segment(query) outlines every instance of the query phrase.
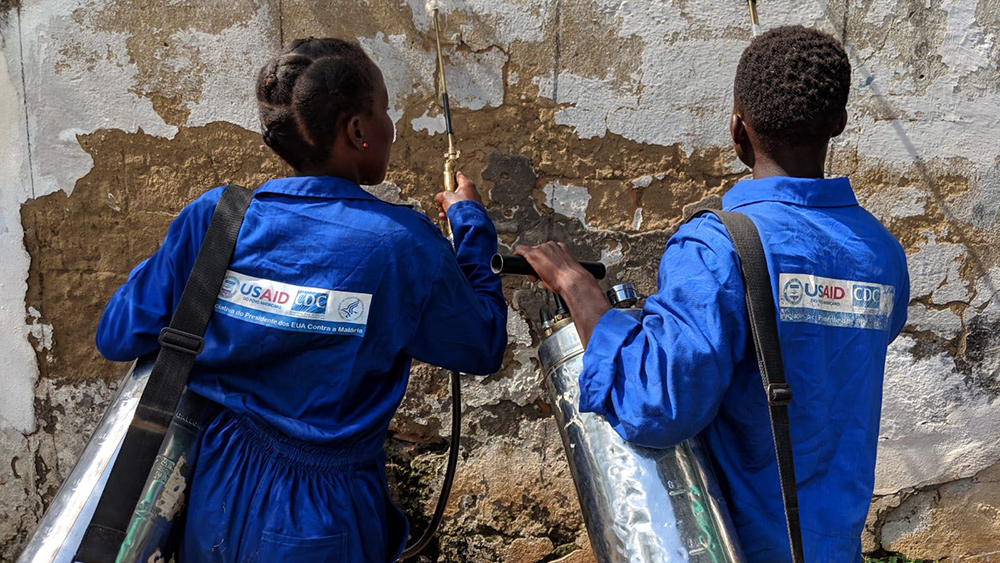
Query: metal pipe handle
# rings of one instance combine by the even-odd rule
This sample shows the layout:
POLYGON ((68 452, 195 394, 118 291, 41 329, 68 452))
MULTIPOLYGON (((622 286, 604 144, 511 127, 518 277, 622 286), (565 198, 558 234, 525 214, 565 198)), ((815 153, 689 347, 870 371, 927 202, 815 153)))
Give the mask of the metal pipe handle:
MULTIPOLYGON (((496 254, 491 259, 490 266, 493 273, 500 274, 530 275, 537 277, 537 273, 523 257, 511 255, 496 254)), ((581 266, 597 280, 603 279, 607 274, 606 266, 602 263, 598 262, 580 262, 581 266)))

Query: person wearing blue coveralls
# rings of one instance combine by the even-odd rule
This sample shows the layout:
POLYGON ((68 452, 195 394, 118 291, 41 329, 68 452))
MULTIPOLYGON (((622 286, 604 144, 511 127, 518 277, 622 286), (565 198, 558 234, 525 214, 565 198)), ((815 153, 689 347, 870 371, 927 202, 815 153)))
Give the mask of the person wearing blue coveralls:
MULTIPOLYGON (((744 52, 737 68, 731 130, 737 156, 752 169, 754 179, 737 182, 723 197, 722 209, 747 214, 760 230, 771 280, 786 375, 794 394, 789 413, 806 561, 835 563, 862 562, 860 535, 872 496, 886 348, 905 324, 909 282, 903 248, 879 222, 858 204, 848 178, 824 178, 828 140, 844 131, 851 65, 841 45, 829 35, 797 26, 777 28, 756 38, 744 52)), ((593 278, 557 242, 516 250, 531 262, 544 284, 565 298, 586 348, 580 380, 581 410, 602 414, 623 438, 643 446, 665 448, 700 434, 706 445, 749 563, 791 562, 774 447, 764 391, 749 330, 743 285, 733 245, 718 217, 706 214, 685 224, 668 240, 659 268, 657 292, 645 301, 640 321, 610 306, 593 278)))
MULTIPOLYGON (((412 359, 471 374, 489 374, 499 369, 506 346, 506 308, 499 277, 490 271, 489 260, 497 247, 496 233, 473 184, 459 173, 457 192, 437 194, 438 209, 451 223, 455 249, 423 214, 378 200, 359 186, 384 180, 394 133, 383 75, 355 42, 312 38, 295 42, 261 70, 256 88, 265 143, 294 168, 298 176, 269 180, 255 191, 189 384, 190 389, 224 407, 202 433, 179 556, 180 562, 383 562, 396 560, 408 536, 408 523, 387 492, 383 447, 388 425, 402 398, 412 359)), ((136 267, 110 300, 97 331, 97 346, 107 359, 125 361, 156 351, 158 331, 168 325, 223 189, 217 187, 185 207, 171 225, 159 251, 136 267)))

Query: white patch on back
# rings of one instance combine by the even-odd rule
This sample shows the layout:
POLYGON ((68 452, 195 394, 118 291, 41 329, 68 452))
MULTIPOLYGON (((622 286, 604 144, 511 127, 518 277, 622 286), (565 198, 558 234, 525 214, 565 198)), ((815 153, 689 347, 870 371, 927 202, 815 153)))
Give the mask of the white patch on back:
POLYGON ((249 276, 228 270, 214 308, 216 313, 256 324, 289 331, 343 335, 364 336, 373 295, 299 286, 249 276))
POLYGON ((804 274, 792 274, 782 273, 779 277, 779 301, 780 319, 784 322, 804 322, 829 326, 884 330, 888 329, 894 302, 894 290, 892 286, 866 282, 834 279, 804 274))

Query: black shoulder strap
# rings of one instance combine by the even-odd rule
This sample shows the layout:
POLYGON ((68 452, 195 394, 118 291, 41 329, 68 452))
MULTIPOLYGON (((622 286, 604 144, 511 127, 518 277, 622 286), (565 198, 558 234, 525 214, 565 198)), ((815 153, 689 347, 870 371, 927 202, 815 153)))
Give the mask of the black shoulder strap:
POLYGON ((253 195, 252 190, 231 184, 224 191, 216 207, 208 229, 169 326, 162 330, 159 337, 160 350, 93 517, 78 549, 75 560, 84 563, 102 563, 115 560, 137 502, 187 381, 196 356, 204 346, 204 335, 234 249, 244 216, 253 195))
POLYGON ((734 245, 740 264, 751 331, 766 397, 774 442, 787 526, 794 563, 804 562, 788 409, 793 394, 786 380, 777 327, 771 281, 760 236, 755 224, 744 214, 708 209, 696 211, 694 217, 707 213, 715 214, 722 222, 734 245))

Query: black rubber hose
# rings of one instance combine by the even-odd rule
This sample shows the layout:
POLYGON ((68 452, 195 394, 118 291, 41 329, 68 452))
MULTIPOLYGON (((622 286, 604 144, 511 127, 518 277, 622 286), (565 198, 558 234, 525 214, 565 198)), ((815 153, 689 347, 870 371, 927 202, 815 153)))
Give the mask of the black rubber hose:
MULTIPOLYGON (((491 259, 490 266, 493 273, 502 274, 531 275, 537 277, 536 273, 527 260, 520 256, 496 254, 491 259)), ((596 279, 600 280, 604 278, 607 272, 606 267, 603 263, 597 262, 580 262, 581 266, 596 279)))
POLYGON ((452 412, 452 426, 449 453, 444 480, 438 502, 428 527, 417 541, 405 547, 399 559, 401 561, 412 557, 420 553, 431 541, 441 523, 448 500, 456 472, 459 452, 459 444, 461 432, 461 394, 459 373, 452 370, 451 374, 452 412))

